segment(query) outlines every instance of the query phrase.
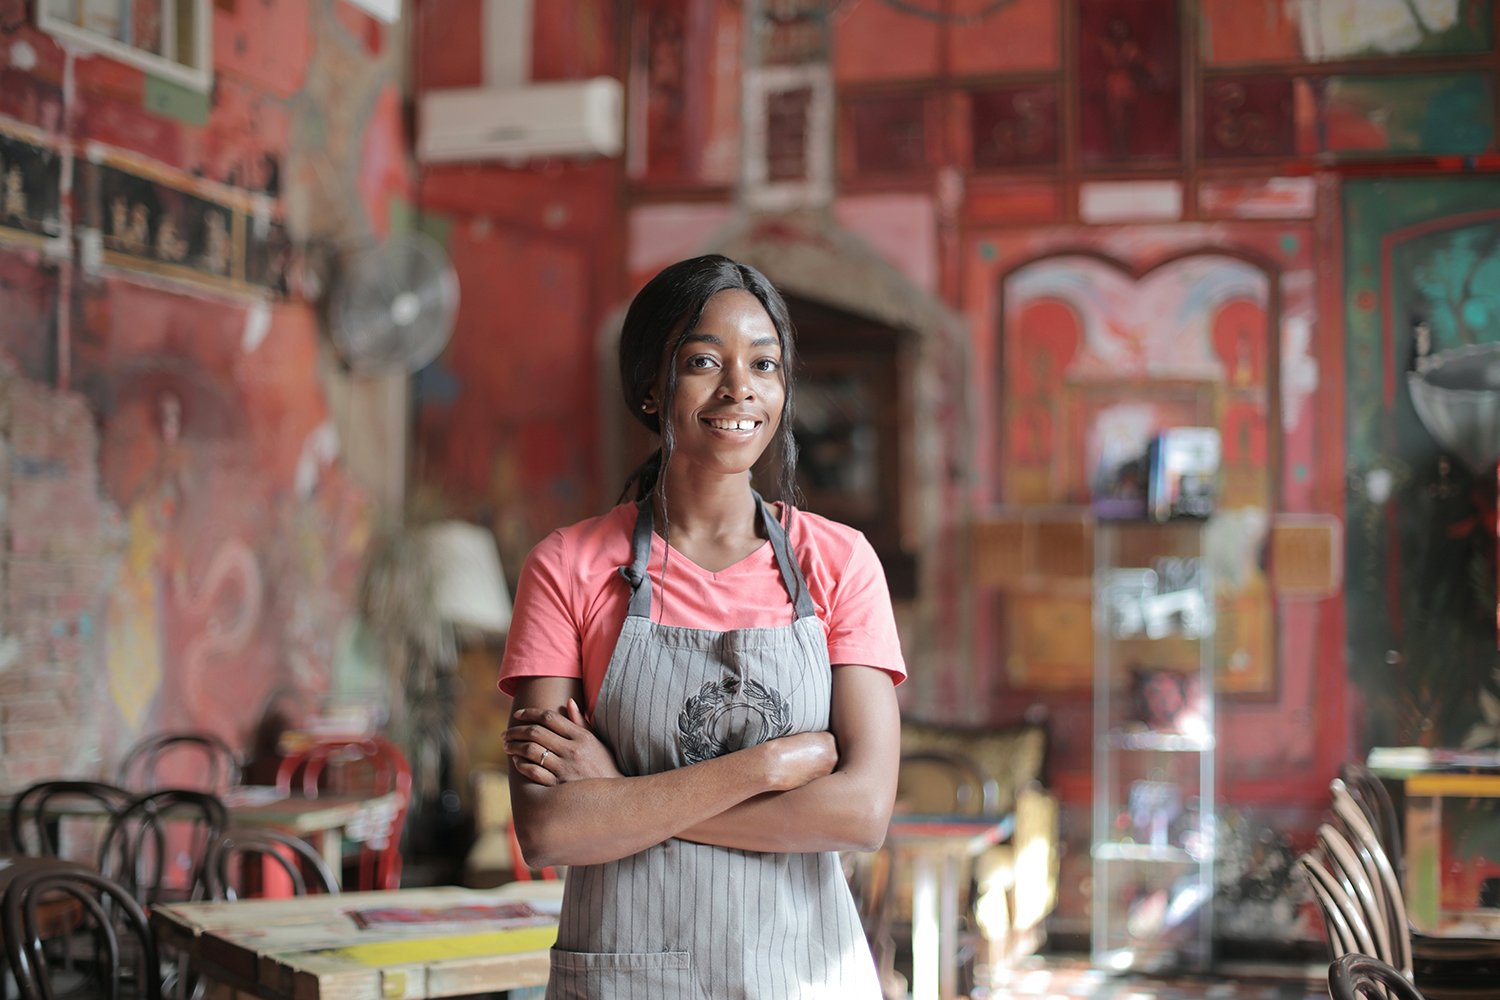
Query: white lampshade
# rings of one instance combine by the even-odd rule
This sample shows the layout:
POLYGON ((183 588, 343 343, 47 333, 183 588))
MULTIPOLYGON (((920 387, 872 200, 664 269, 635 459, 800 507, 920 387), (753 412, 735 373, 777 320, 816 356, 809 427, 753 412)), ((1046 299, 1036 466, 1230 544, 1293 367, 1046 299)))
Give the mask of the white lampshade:
POLYGON ((508 628, 511 616, 511 601, 493 536, 485 527, 461 521, 444 521, 427 526, 421 530, 422 544, 433 574, 434 608, 441 618, 452 625, 494 633, 504 633, 508 628))

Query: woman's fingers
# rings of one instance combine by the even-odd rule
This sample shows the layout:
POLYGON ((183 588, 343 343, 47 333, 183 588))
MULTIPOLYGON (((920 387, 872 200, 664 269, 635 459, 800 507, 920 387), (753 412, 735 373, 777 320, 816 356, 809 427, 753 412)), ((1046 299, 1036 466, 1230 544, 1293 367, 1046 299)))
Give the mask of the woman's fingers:
POLYGON ((563 712, 553 709, 526 708, 513 712, 513 719, 522 726, 533 726, 549 730, 566 738, 575 738, 588 728, 583 724, 581 712, 576 722, 563 712))
POLYGON ((555 752, 541 744, 527 741, 513 741, 505 743, 505 751, 518 772, 535 782, 549 786, 559 782, 559 777, 550 769, 549 765, 555 765, 560 759, 555 752))

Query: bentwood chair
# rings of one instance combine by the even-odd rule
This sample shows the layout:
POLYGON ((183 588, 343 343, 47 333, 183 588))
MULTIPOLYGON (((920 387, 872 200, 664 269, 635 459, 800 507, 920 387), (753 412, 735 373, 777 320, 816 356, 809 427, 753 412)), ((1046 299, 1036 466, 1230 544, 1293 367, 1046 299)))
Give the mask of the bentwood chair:
POLYGON ((135 792, 149 792, 164 788, 190 788, 221 795, 241 783, 241 762, 235 751, 219 737, 207 732, 184 731, 157 733, 144 737, 130 748, 118 766, 116 780, 119 785, 135 792))
POLYGON ((1331 782, 1335 817, 1350 833, 1366 872, 1374 871, 1372 883, 1379 886, 1383 896, 1383 913, 1391 950, 1382 957, 1375 946, 1349 949, 1382 959, 1412 980, 1429 1000, 1461 1000, 1465 998, 1500 999, 1500 940, 1426 935, 1415 932, 1408 919, 1403 888, 1376 829, 1341 778, 1331 782))
POLYGON ((210 899, 232 901, 258 894, 263 886, 266 871, 280 872, 289 883, 294 896, 303 896, 311 893, 336 894, 340 891, 337 877, 320 854, 306 841, 281 831, 266 829, 231 828, 209 845, 205 866, 206 890, 210 899))
POLYGON ((411 798, 412 771, 405 757, 394 743, 380 736, 320 741, 284 757, 277 768, 276 786, 284 794, 298 794, 314 799, 324 793, 375 796, 396 792, 397 808, 359 836, 357 887, 361 890, 386 890, 400 888, 402 861, 400 843, 411 798))
POLYGON ((141 905, 201 898, 207 895, 205 867, 209 845, 216 841, 228 827, 228 811, 217 795, 189 789, 166 789, 138 796, 110 822, 99 851, 99 870, 124 886, 141 905))
POLYGON ((14 848, 18 853, 34 856, 70 857, 75 860, 93 859, 98 831, 130 802, 131 796, 126 790, 104 782, 87 780, 44 780, 26 787, 13 798, 9 811, 9 829, 14 848), (67 836, 73 826, 81 824, 85 820, 95 829, 93 838, 81 846, 70 842, 76 838, 67 836))
POLYGON ((1423 995, 1401 972, 1388 964, 1371 956, 1354 953, 1343 956, 1330 964, 1328 978, 1328 990, 1331 1000, 1424 1000, 1423 995))
POLYGON ((6 956, 21 1000, 52 1000, 65 988, 73 995, 112 1000, 131 998, 161 1000, 162 973, 158 950, 145 912, 126 888, 98 872, 76 863, 53 859, 41 864, 27 865, 12 875, 0 900, 0 923, 6 956), (74 947, 59 950, 45 946, 64 932, 74 947), (56 919, 60 908, 70 915, 66 931, 60 933, 56 919))

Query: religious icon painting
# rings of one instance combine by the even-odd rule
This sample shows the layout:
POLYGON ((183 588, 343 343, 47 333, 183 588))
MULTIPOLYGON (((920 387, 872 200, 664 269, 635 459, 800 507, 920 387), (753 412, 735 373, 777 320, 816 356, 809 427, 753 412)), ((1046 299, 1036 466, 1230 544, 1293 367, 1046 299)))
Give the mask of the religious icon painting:
POLYGON ((1079 148, 1084 166, 1097 168, 1169 165, 1180 160, 1182 131, 1181 30, 1177 0, 1079 0, 1078 13, 1079 148))

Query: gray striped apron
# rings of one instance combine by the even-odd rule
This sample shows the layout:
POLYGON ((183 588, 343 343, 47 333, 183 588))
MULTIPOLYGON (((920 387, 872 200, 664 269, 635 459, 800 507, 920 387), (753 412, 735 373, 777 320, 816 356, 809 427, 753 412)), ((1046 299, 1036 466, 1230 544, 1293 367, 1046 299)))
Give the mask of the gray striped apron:
MULTIPOLYGON (((547 994, 548 1000, 738 1000, 742 998, 880 1000, 873 961, 836 853, 756 853, 672 839, 631 856, 605 864, 569 867, 547 994)), ((651 619, 652 584, 647 572, 653 533, 652 505, 639 504, 631 565, 620 569, 632 591, 629 609, 596 701, 593 726, 627 776, 659 773, 787 735, 829 728, 831 672, 825 637, 783 527, 757 494, 756 503, 796 616, 789 625, 717 632, 656 624, 651 619)))

